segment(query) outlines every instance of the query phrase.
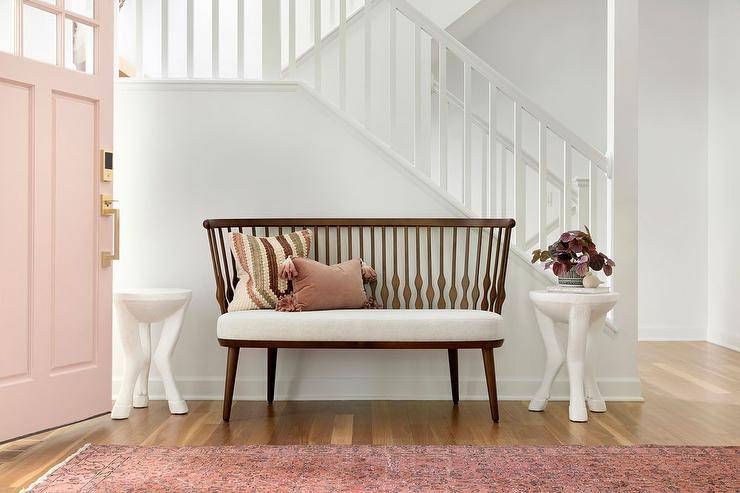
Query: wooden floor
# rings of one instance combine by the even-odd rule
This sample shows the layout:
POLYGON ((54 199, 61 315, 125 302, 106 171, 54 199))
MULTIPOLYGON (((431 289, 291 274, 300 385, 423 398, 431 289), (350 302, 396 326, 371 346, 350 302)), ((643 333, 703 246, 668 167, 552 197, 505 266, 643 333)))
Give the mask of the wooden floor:
POLYGON ((651 443, 656 444, 740 445, 740 354, 711 344, 695 342, 667 343, 639 343, 640 370, 645 403, 611 402, 605 414, 590 414, 588 424, 569 423, 566 402, 552 402, 544 413, 527 412, 527 402, 501 402, 501 423, 491 423, 487 402, 462 402, 457 408, 447 401, 357 401, 277 402, 271 407, 262 402, 236 402, 230 423, 221 422, 221 401, 190 402, 190 413, 183 416, 170 416, 165 401, 152 402, 149 409, 135 411, 127 421, 112 421, 108 415, 0 445, 0 491, 14 491, 26 485, 86 443, 160 445, 279 444, 621 444, 651 443))

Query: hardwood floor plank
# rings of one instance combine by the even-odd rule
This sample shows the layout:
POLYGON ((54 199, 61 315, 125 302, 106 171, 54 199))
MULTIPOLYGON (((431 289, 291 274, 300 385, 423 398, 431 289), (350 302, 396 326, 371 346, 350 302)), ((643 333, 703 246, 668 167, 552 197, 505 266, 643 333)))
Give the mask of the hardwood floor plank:
POLYGON ((726 395, 727 394, 731 394, 731 392, 701 378, 698 378, 692 374, 674 367, 671 365, 663 363, 654 363, 655 366, 680 378, 687 382, 698 386, 713 393, 726 395))
POLYGON ((353 424, 354 416, 350 414, 342 414, 333 416, 333 424, 330 443, 336 445, 348 445, 352 444, 353 432, 353 424))

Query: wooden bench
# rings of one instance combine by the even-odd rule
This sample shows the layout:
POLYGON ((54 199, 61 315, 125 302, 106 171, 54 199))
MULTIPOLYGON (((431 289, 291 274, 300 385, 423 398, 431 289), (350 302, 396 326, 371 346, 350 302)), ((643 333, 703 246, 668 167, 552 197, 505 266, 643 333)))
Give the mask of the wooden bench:
POLYGON ((458 403, 458 349, 476 348, 482 350, 491 414, 494 421, 499 421, 493 348, 500 347, 504 340, 501 312, 506 295, 505 282, 511 234, 515 223, 513 219, 207 219, 203 224, 207 231, 216 285, 216 298, 222 314, 217 321, 218 340, 228 351, 223 411, 223 420, 229 421, 240 348, 267 348, 267 402, 273 403, 278 348, 447 349, 453 402, 458 403), (378 281, 369 285, 368 292, 386 309, 378 310, 346 310, 286 313, 269 310, 226 312, 237 282, 235 264, 226 233, 236 231, 257 236, 270 236, 308 228, 313 234, 310 257, 329 265, 360 256, 378 272, 378 281))

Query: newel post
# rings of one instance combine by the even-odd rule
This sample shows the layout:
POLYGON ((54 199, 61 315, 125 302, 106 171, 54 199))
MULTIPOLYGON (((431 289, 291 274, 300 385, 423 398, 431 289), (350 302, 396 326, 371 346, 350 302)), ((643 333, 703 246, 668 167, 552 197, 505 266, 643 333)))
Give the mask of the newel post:
POLYGON ((262 80, 281 80, 281 20, 280 1, 270 1, 262 2, 262 80))
POLYGON ((608 198, 609 208, 608 249, 617 266, 614 272, 613 287, 621 296, 613 315, 613 322, 620 335, 615 342, 618 346, 619 364, 626 378, 634 383, 634 392, 639 392, 636 355, 638 312, 638 230, 637 226, 638 144, 639 0, 607 0, 608 39, 607 62, 607 139, 608 145, 607 154, 613 174, 608 198))

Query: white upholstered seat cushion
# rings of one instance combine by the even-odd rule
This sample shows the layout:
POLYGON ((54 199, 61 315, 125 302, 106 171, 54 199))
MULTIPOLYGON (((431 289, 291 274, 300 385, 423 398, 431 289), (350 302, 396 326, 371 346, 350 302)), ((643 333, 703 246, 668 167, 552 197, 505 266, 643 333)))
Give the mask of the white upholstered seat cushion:
POLYGON ((447 310, 425 309, 398 310, 394 309, 356 309, 352 310, 339 310, 296 312, 280 312, 272 310, 257 310, 233 312, 220 315, 217 324, 218 338, 235 340, 302 341, 487 341, 504 339, 502 317, 496 313, 479 310, 447 310))

